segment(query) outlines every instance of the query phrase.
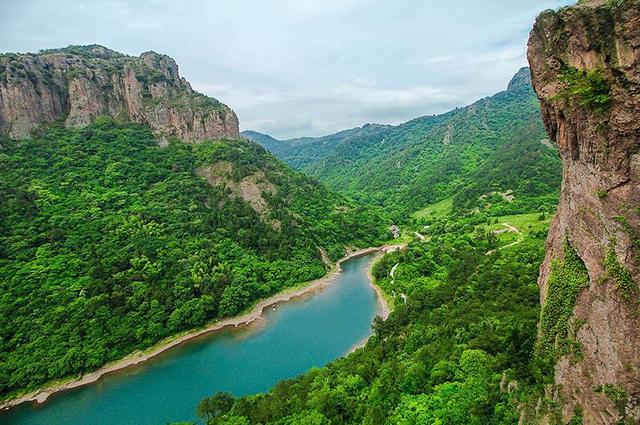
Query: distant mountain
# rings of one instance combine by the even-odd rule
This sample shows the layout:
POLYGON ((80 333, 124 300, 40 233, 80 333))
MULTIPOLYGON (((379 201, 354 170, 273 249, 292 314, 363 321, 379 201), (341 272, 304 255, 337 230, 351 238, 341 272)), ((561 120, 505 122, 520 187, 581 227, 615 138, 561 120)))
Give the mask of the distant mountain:
POLYGON ((239 133, 244 137, 254 142, 259 144, 272 153, 281 159, 286 155, 286 152, 290 150, 290 146, 286 142, 278 140, 266 134, 260 133, 255 131, 247 130, 239 133))
POLYGON ((435 201, 457 194, 459 208, 474 208, 483 194, 495 191, 512 191, 517 199, 523 195, 538 196, 559 190, 560 162, 553 148, 543 141, 547 138, 540 116, 539 104, 531 86, 529 68, 522 68, 510 81, 507 90, 441 115, 421 117, 397 126, 368 126, 343 132, 319 138, 292 139, 298 143, 287 141, 279 142, 272 138, 248 136, 288 163, 316 177, 332 188, 386 207, 405 215, 435 201), (492 167, 493 172, 487 173, 487 167, 492 167))
POLYGON ((367 124, 361 127, 358 127, 341 131, 337 133, 320 137, 303 137, 284 140, 278 140, 268 135, 253 131, 243 131, 241 135, 248 138, 253 141, 260 144, 293 167, 299 169, 304 169, 316 163, 323 158, 329 155, 343 143, 352 143, 358 140, 368 140, 375 137, 393 127, 390 126, 375 124, 367 124))

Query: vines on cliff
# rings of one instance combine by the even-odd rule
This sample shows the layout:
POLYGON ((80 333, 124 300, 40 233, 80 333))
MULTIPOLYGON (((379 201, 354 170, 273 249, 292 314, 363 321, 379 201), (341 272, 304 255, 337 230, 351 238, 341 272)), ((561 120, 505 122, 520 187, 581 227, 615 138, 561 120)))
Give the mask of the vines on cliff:
POLYGON ((636 304, 640 301, 638 297, 639 290, 630 273, 619 261, 615 249, 616 243, 616 239, 612 238, 609 244, 609 248, 605 256, 604 265, 610 278, 615 282, 616 286, 620 292, 622 297, 627 304, 632 305, 636 304))
POLYGON ((539 357, 555 364, 555 359, 561 355, 572 353, 579 355, 579 345, 573 342, 570 333, 580 324, 571 320, 578 296, 581 290, 589 285, 589 275, 583 262, 567 239, 564 246, 564 257, 560 260, 554 260, 551 264, 551 271, 548 281, 548 289, 547 298, 541 312, 540 325, 540 336, 538 341, 537 352, 539 357))
POLYGON ((610 86, 602 70, 597 68, 589 70, 580 70, 574 67, 567 66, 557 78, 564 84, 559 96, 566 99, 576 99, 579 105, 584 106, 599 112, 603 112, 607 110, 611 101, 610 86))

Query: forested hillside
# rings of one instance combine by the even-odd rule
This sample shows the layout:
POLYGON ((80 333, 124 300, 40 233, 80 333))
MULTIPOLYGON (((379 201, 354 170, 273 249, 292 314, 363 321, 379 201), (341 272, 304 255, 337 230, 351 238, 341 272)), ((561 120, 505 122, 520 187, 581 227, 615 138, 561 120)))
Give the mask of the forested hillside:
POLYGON ((313 165, 323 158, 329 155, 343 144, 355 143, 356 144, 377 138, 391 128, 391 126, 372 124, 367 124, 362 127, 355 128, 341 131, 337 133, 321 137, 303 137, 284 140, 278 140, 268 135, 253 131, 244 131, 240 134, 261 145, 294 168, 299 169, 305 169, 313 165))
POLYGON ((513 78, 508 90, 464 108, 439 116, 420 118, 362 139, 347 139, 318 161, 303 168, 336 188, 341 187, 348 193, 362 193, 361 201, 383 205, 393 212, 416 236, 405 251, 386 255, 373 269, 373 276, 395 306, 389 319, 374 323, 374 336, 364 348, 323 368, 277 385, 270 392, 237 399, 222 392, 201 401, 197 413, 215 425, 248 424, 507 424, 518 423, 522 410, 552 403, 541 390, 553 379, 545 355, 534 348, 539 315, 538 270, 544 256, 544 242, 558 195, 560 175, 559 158, 544 132, 526 68, 513 78))
MULTIPOLYGON (((325 143, 326 139, 333 140, 333 135, 314 140, 326 148, 312 153, 314 157, 302 162, 295 161, 296 149, 283 141, 290 148, 284 152, 272 138, 267 144, 264 137, 251 137, 284 160, 321 180, 330 187, 352 195, 368 203, 383 206, 394 212, 397 220, 402 220, 412 212, 430 204, 456 194, 455 209, 469 210, 483 205, 482 195, 510 191, 516 201, 524 197, 548 207, 554 205, 560 180, 560 162, 544 131, 540 115, 540 108, 532 88, 528 68, 523 68, 515 75, 505 91, 479 101, 469 106, 440 115, 421 117, 395 127, 372 126, 373 131, 364 131, 367 126, 339 142, 325 143), (541 197, 536 201, 531 197, 541 197)), ((309 148, 305 148, 305 155, 311 155, 309 148)))
POLYGON ((523 406, 534 406, 541 394, 540 389, 551 379, 543 358, 538 359, 535 353, 536 324, 539 316, 538 269, 544 255, 544 240, 550 217, 534 213, 506 216, 495 216, 483 212, 455 218, 447 217, 431 218, 422 234, 424 239, 416 238, 404 252, 386 255, 373 269, 375 279, 393 301, 395 308, 388 320, 374 322, 374 335, 365 347, 320 369, 313 370, 295 379, 279 383, 269 393, 236 399, 222 392, 204 400, 197 409, 202 417, 211 417, 209 423, 219 425, 244 424, 451 424, 516 424, 523 406), (516 230, 504 232, 504 222, 516 230))
POLYGON ((218 317, 237 314, 257 300, 289 286, 322 276, 328 268, 322 261, 321 249, 333 260, 343 255, 346 246, 369 246, 386 237, 385 221, 281 163, 261 147, 245 140, 219 140, 187 145, 175 139, 162 148, 147 126, 117 123, 104 116, 85 129, 65 128, 56 124, 43 128, 32 139, 0 141, 0 372, 0 399, 51 380, 91 370, 179 331, 196 327, 218 317))

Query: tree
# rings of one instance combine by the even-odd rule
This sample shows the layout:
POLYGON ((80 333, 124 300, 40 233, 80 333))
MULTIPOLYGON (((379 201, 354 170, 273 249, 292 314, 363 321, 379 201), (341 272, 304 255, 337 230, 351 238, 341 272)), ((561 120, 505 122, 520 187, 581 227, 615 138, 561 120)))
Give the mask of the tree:
POLYGON ((219 392, 212 396, 202 399, 197 406, 197 415, 200 417, 206 417, 208 423, 213 419, 223 416, 230 411, 236 399, 230 393, 224 392, 219 392))

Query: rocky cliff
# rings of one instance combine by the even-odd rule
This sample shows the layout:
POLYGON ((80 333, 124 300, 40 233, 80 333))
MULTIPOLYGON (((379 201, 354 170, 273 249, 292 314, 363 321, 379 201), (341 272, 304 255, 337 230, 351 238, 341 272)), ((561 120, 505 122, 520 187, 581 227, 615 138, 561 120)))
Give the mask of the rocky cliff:
POLYGON ((238 121, 234 112, 225 105, 214 99, 193 91, 189 83, 180 75, 175 61, 169 57, 152 52, 143 53, 139 58, 124 55, 100 46, 71 46, 67 48, 43 51, 37 54, 0 54, 0 133, 16 138, 27 137, 32 130, 44 122, 63 120, 67 126, 85 126, 101 115, 108 115, 122 120, 148 124, 156 135, 163 137, 175 137, 188 141, 193 141, 238 135, 238 121))
POLYGON ((542 105, 542 115, 547 131, 558 147, 564 166, 560 203, 547 240, 547 256, 541 268, 540 285, 542 307, 538 352, 552 353, 553 372, 556 385, 554 399, 560 406, 564 422, 582 417, 585 424, 637 423, 640 418, 640 311, 639 307, 640 255, 640 2, 636 0, 588 0, 558 11, 547 11, 540 15, 530 35, 528 56, 531 67, 533 85, 542 105))

